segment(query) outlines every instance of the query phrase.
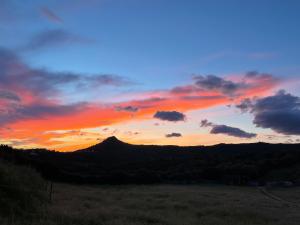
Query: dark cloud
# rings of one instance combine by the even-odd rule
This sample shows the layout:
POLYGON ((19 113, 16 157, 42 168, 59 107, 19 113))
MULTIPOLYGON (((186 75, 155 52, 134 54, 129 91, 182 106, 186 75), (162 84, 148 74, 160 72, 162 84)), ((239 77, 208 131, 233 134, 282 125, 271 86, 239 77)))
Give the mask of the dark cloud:
POLYGON ((274 79, 273 75, 271 74, 265 73, 261 73, 257 71, 250 71, 245 74, 245 78, 258 79, 262 80, 263 79, 270 79, 270 78, 274 79))
POLYGON ((137 107, 133 106, 118 106, 114 109, 116 109, 116 111, 120 111, 133 112, 137 112, 139 109, 137 107))
POLYGON ((257 71, 250 71, 248 72, 247 72, 245 76, 249 78, 257 77, 259 74, 257 71))
POLYGON ((201 97, 201 92, 210 91, 214 91, 220 93, 220 95, 212 96, 207 96, 207 98, 212 97, 210 98, 233 97, 242 95, 245 91, 250 90, 254 88, 266 86, 271 86, 275 85, 279 80, 272 75, 265 73, 260 73, 256 71, 252 71, 247 73, 238 81, 234 81, 213 75, 208 75, 204 76, 202 75, 194 76, 194 83, 190 85, 183 86, 179 86, 171 89, 171 93, 181 95, 187 94, 183 98, 190 100, 196 99, 197 95, 204 99, 205 99, 206 95, 201 97))
POLYGON ((238 104, 236 105, 236 109, 237 108, 243 112, 243 113, 247 112, 253 107, 251 99, 247 98, 243 100, 238 104))
POLYGON ((206 90, 216 90, 222 92, 222 93, 227 95, 231 95, 238 91, 239 89, 244 88, 245 88, 245 84, 243 83, 238 83, 228 80, 226 80, 220 77, 213 75, 202 76, 200 75, 201 76, 197 76, 194 78, 197 86, 206 90))
POLYGON ((75 43, 91 43, 92 41, 88 39, 68 32, 62 29, 55 29, 51 30, 46 30, 39 33, 32 37, 32 39, 19 50, 26 51, 30 51, 48 48, 58 47, 63 45, 75 43))
POLYGON ((220 95, 202 96, 200 95, 201 96, 196 96, 192 95, 194 96, 188 95, 190 96, 185 96, 181 97, 181 99, 186 100, 208 100, 221 99, 225 97, 220 95))
POLYGON ((200 127, 210 127, 214 125, 214 124, 210 122, 206 119, 202 120, 200 123, 200 127))
POLYGON ((171 88, 171 93, 178 94, 188 94, 198 91, 198 88, 196 86, 192 85, 188 85, 186 86, 179 86, 172 89, 171 88))
POLYGON ((242 138, 253 138, 257 136, 257 134, 251 133, 246 132, 238 128, 232 127, 225 125, 218 125, 208 121, 209 120, 205 119, 201 121, 200 126, 203 127, 212 127, 211 131, 209 132, 212 134, 222 134, 226 135, 231 136, 242 138))
POLYGON ((182 134, 180 133, 169 133, 171 134, 166 134, 165 137, 167 138, 178 137, 182 137, 182 134))
POLYGON ((3 90, 0 90, 0 100, 2 99, 12 101, 17 101, 17 102, 21 101, 20 97, 16 94, 12 92, 3 90))
POLYGON ((98 90, 102 86, 117 86, 130 84, 131 83, 122 77, 116 75, 96 74, 92 75, 88 74, 80 74, 69 72, 54 72, 43 69, 34 69, 26 64, 13 52, 6 49, 0 48, 0 124, 3 125, 19 121, 30 119, 42 119, 53 116, 67 115, 85 110, 89 107, 87 103, 79 103, 71 104, 55 103, 55 101, 67 87, 68 91, 73 91, 98 90))
POLYGON ((63 23, 63 21, 61 17, 60 17, 55 13, 47 7, 41 7, 40 10, 43 16, 44 16, 50 21, 56 23, 63 23))
POLYGON ((33 92, 35 95, 39 95, 50 96, 55 94, 61 88, 65 88, 66 84, 75 89, 79 88, 88 88, 93 89, 103 85, 108 86, 119 86, 133 84, 124 78, 117 75, 103 74, 81 74, 69 72, 55 72, 49 71, 45 69, 34 69, 25 64, 15 53, 6 49, 0 48, 0 88, 13 88, 18 87, 18 89, 22 89, 33 92))
POLYGON ((159 111, 155 113, 154 118, 166 121, 170 121, 175 122, 180 121, 184 121, 186 117, 184 114, 176 111, 159 111))
POLYGON ((265 128, 269 128, 279 133, 287 135, 300 135, 300 98, 287 93, 284 91, 280 91, 272 96, 267 97, 254 100, 249 102, 246 107, 247 111, 253 114, 254 118, 253 123, 258 127, 265 128))
POLYGON ((84 77, 84 80, 90 84, 90 85, 93 84, 96 86, 102 85, 115 86, 120 86, 133 84, 134 83, 128 80, 127 80, 120 76, 111 74, 103 74, 99 75, 89 75, 84 77))
POLYGON ((86 109, 87 105, 86 103, 80 103, 69 105, 53 105, 40 103, 36 103, 34 104, 28 105, 16 104, 12 104, 8 106, 2 107, 0 107, 0 125, 4 125, 13 122, 26 119, 40 119, 44 118, 48 116, 65 115, 76 113, 86 109))
POLYGON ((257 136, 257 134, 251 133, 246 132, 238 128, 228 126, 224 125, 214 125, 211 131, 209 132, 212 134, 224 134, 230 136, 232 136, 242 138, 253 138, 257 136))

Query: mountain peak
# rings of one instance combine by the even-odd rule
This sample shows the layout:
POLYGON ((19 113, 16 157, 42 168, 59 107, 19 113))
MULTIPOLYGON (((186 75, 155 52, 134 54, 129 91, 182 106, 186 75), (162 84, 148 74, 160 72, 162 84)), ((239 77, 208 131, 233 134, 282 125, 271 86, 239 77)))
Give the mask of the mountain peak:
POLYGON ((117 138, 118 137, 113 136, 109 137, 102 142, 101 144, 110 145, 122 144, 125 143, 121 141, 117 138))
MULTIPOLYGON (((115 136, 111 136, 102 141, 102 142, 90 147, 79 151, 98 152, 99 150, 107 150, 110 152, 115 152, 116 150, 120 151, 118 150, 129 148, 127 147, 131 145, 126 143, 122 141, 121 141, 116 137, 115 136)), ((108 151, 104 151, 106 152, 108 151)))

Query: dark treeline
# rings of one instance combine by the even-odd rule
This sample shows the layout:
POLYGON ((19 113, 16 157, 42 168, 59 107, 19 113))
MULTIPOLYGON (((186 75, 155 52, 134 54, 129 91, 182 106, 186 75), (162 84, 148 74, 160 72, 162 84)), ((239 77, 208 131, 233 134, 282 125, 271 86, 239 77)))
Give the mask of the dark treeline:
POLYGON ((211 182, 233 184, 263 183, 267 181, 289 181, 299 185, 300 177, 300 144, 269 144, 265 143, 243 144, 221 144, 207 147, 203 146, 188 147, 168 146, 136 145, 131 145, 120 141, 113 137, 99 144, 86 149, 68 153, 57 152, 42 149, 26 150, 16 150, 7 146, 0 146, 0 158, 11 161, 18 164, 25 164, 35 168, 46 178, 54 181, 84 183, 111 184, 181 183, 192 183, 211 182))

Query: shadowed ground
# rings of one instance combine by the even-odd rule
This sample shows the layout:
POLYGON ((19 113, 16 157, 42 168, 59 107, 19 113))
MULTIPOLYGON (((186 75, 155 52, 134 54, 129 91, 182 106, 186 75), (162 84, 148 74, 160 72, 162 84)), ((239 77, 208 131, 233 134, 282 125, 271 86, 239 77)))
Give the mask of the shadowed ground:
MULTIPOLYGON (((23 223, 14 222, 14 224, 59 224, 106 225, 138 225, 142 224, 181 225, 236 225, 258 225, 262 224, 283 225, 296 225, 300 224, 300 209, 298 205, 277 201, 263 194, 255 188, 243 187, 219 186, 177 186, 173 185, 137 186, 76 186, 64 184, 55 184, 52 204, 49 207, 48 211, 45 215, 41 215, 29 222, 23 223)), ((281 198, 289 200, 299 201, 300 188, 291 188, 289 189, 277 189, 271 190, 272 195, 277 195, 281 198)))

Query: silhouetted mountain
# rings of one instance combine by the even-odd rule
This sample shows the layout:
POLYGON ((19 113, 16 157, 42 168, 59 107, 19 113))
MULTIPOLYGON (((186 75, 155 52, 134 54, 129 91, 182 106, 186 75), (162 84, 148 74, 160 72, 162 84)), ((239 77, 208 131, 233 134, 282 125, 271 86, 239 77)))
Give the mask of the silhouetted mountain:
POLYGON ((82 150, 66 153, 44 150, 16 150, 6 146, 0 147, 0 158, 23 164, 29 164, 34 167, 43 174, 46 178, 66 182, 108 183, 113 184, 136 183, 197 183, 205 181, 232 183, 241 184, 253 180, 262 182, 266 180, 287 180, 295 182, 300 182, 300 144, 272 144, 264 143, 242 144, 221 144, 213 146, 193 146, 189 147, 169 146, 143 145, 134 145, 123 142, 114 137, 111 137, 98 144, 82 150))
POLYGON ((127 144, 127 143, 121 141, 114 136, 110 136, 112 137, 109 137, 102 142, 101 145, 111 146, 115 146, 127 144))
POLYGON ((113 151, 116 153, 117 151, 121 151, 130 148, 131 145, 122 141, 121 141, 114 136, 110 136, 112 137, 109 137, 100 143, 82 150, 77 150, 77 152, 89 152, 106 151, 113 151))

